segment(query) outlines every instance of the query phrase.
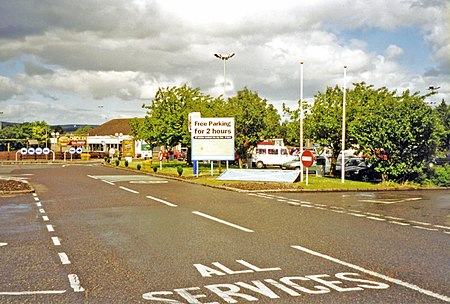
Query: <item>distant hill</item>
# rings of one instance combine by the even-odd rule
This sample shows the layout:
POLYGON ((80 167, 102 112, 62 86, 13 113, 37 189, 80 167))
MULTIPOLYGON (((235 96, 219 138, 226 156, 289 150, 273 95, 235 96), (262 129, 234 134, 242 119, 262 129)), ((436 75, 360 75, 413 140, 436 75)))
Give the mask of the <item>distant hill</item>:
MULTIPOLYGON (((55 127, 59 126, 63 129, 64 133, 72 133, 79 129, 84 127, 89 126, 92 128, 95 128, 99 126, 100 125, 88 124, 67 124, 63 125, 50 125, 50 127, 55 127)), ((0 122, 0 129, 10 126, 16 125, 22 123, 6 122, 0 122)))

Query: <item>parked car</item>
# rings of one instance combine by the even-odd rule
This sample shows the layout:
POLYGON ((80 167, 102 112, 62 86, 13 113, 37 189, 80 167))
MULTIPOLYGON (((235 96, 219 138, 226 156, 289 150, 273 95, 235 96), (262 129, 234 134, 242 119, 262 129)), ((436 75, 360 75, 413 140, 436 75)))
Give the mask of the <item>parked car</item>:
POLYGON ((269 166, 279 166, 281 167, 283 163, 294 160, 296 156, 290 155, 288 148, 284 146, 272 145, 259 145, 254 150, 252 154, 252 162, 256 167, 260 169, 269 166))
POLYGON ((450 163, 450 153, 446 154, 445 153, 444 157, 437 157, 432 160, 429 164, 430 167, 432 167, 436 165, 444 165, 450 163))
MULTIPOLYGON (((381 175, 377 172, 374 169, 367 161, 366 159, 362 158, 351 158, 346 161, 345 166, 345 177, 349 179, 362 181, 366 182, 371 181, 376 181, 381 179, 381 175)), ((340 164, 337 164, 335 174, 339 178, 341 175, 342 169, 340 164)))
MULTIPOLYGON (((325 163, 325 174, 329 174, 331 165, 330 164, 329 160, 324 156, 316 156, 312 165, 308 170, 309 173, 316 173, 317 169, 317 160, 320 159, 324 161, 325 163)), ((287 162, 283 164, 282 164, 281 168, 284 170, 300 170, 301 168, 301 161, 299 157, 298 157, 292 161, 287 162)))

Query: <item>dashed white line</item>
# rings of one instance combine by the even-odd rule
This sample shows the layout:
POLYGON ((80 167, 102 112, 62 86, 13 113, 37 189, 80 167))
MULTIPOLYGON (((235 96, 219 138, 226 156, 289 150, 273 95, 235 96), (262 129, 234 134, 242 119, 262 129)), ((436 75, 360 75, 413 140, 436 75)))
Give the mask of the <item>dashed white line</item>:
POLYGON ((386 221, 386 219, 376 217, 370 216, 369 216, 365 218, 370 219, 378 221, 386 221))
POLYGON ((78 276, 75 274, 69 274, 68 276, 71 288, 72 287, 74 291, 75 292, 83 292, 85 290, 81 285, 78 276))
POLYGON ((411 221, 407 221, 414 224, 417 224, 427 226, 431 226, 431 225, 430 223, 426 223, 418 221, 414 221, 410 220, 411 221))
POLYGON ((105 180, 101 180, 101 181, 111 185, 115 185, 114 186, 116 185, 112 182, 105 180))
POLYGON ((58 237, 51 237, 52 241, 55 246, 59 246, 61 245, 60 241, 58 237))
POLYGON ((441 225, 432 225, 435 227, 445 229, 450 229, 450 227, 441 225))
POLYGON ((37 201, 41 200, 37 197, 34 197, 35 202, 36 201, 37 201))
POLYGON ((198 211, 193 211, 192 213, 203 217, 220 223, 224 224, 237 229, 241 230, 245 232, 254 232, 254 231, 244 227, 234 224, 218 218, 203 213, 198 211))
POLYGON ((403 226, 410 226, 410 224, 402 222, 394 221, 389 221, 389 223, 390 223, 403 226))
POLYGON ((357 213, 347 213, 350 215, 358 217, 366 217, 366 215, 365 214, 357 213))
POLYGON ((51 225, 46 225, 48 232, 54 232, 55 231, 53 226, 51 225))
POLYGON ((49 221, 49 220, 48 216, 42 216, 43 221, 49 221))
POLYGON ((164 204, 171 207, 177 207, 177 205, 175 204, 173 204, 164 200, 150 196, 145 196, 148 198, 164 204))
POLYGON ((58 253, 59 256, 62 264, 64 265, 71 264, 71 263, 66 253, 62 252, 63 253, 58 253))
POLYGON ((387 216, 385 216, 385 218, 392 219, 392 220, 401 221, 405 220, 405 219, 397 217, 387 216))
POLYGON ((301 204, 300 203, 288 201, 287 203, 291 205, 297 206, 301 206, 301 204))
POLYGON ((38 207, 42 207, 42 204, 39 202, 37 202, 36 205, 38 207))
POLYGON ((46 213, 44 209, 42 207, 41 209, 40 207, 39 212, 43 214, 44 213, 46 213))
POLYGON ((119 188, 127 191, 132 193, 139 194, 139 192, 122 186, 119 186, 119 188))
POLYGON ((317 256, 335 263, 351 268, 356 270, 382 279, 389 282, 405 287, 426 295, 432 297, 439 299, 446 302, 450 302, 450 297, 443 295, 424 289, 416 285, 387 276, 364 268, 335 258, 300 246, 290 246, 293 248, 315 256, 317 256))

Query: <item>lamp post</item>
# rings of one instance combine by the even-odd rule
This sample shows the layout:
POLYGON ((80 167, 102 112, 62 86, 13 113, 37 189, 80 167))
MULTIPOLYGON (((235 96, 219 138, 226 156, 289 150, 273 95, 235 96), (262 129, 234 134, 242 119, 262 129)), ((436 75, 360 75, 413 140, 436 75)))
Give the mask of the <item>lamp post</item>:
MULTIPOLYGON (((226 101, 226 61, 227 61, 235 55, 235 53, 231 53, 227 55, 223 55, 218 53, 215 53, 214 56, 219 59, 223 61, 223 70, 224 74, 223 89, 224 101, 226 101)), ((221 173, 221 162, 219 159, 218 169, 219 167, 219 173, 221 173)), ((226 167, 228 170, 228 160, 226 163, 226 167)))
POLYGON ((341 178, 341 182, 344 183, 345 181, 345 142, 346 122, 346 72, 347 66, 344 66, 344 76, 343 97, 343 104, 342 125, 342 151, 341 178))
POLYGON ((214 56, 219 59, 223 61, 224 79, 223 85, 224 89, 224 99, 226 102, 226 61, 233 57, 235 54, 236 53, 232 53, 228 55, 224 55, 216 53, 215 52, 214 56))
MULTIPOLYGON (((300 114, 299 112, 300 118, 300 131, 299 154, 300 158, 303 152, 303 63, 305 62, 300 62, 301 66, 300 67, 300 102, 299 106, 300 114)), ((301 181, 302 183, 304 179, 303 170, 303 165, 301 161, 301 181)))
POLYGON ((51 143, 52 145, 51 149, 52 148, 54 149, 52 149, 55 153, 57 143, 57 139, 59 136, 60 135, 59 132, 53 132, 51 133, 52 139, 51 143))

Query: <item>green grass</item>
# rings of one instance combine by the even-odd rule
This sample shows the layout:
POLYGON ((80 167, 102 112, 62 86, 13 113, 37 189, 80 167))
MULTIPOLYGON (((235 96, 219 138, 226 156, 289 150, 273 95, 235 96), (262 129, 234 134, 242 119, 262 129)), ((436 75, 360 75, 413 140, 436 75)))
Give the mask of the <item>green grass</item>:
MULTIPOLYGON (((153 162, 153 165, 144 169, 142 160, 132 160, 127 168, 137 170, 137 165, 141 163, 142 169, 139 171, 153 173, 153 166, 157 166, 156 174, 178 177, 177 167, 182 165, 183 171, 182 178, 186 179, 192 182, 213 186, 228 187, 237 188, 245 190, 272 190, 276 189, 293 190, 307 189, 308 190, 366 190, 387 189, 400 188, 418 188, 418 185, 407 184, 403 185, 391 182, 387 183, 370 183, 357 181, 347 180, 342 184, 341 178, 325 177, 317 177, 313 174, 310 174, 308 180, 308 186, 305 182, 287 183, 261 182, 229 181, 222 181, 216 180, 219 175, 218 163, 215 163, 213 169, 213 175, 211 175, 211 168, 210 164, 199 163, 199 175, 197 178, 193 173, 193 167, 187 166, 185 162, 176 160, 168 162, 163 161, 161 171, 159 161, 153 162)), ((124 159, 119 163, 119 167, 124 167, 124 159)), ((222 165, 222 172, 226 171, 226 167, 222 165)), ((230 164, 229 168, 236 168, 238 167, 230 164)), ((111 166, 116 167, 114 163, 111 166)))

